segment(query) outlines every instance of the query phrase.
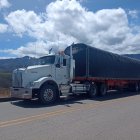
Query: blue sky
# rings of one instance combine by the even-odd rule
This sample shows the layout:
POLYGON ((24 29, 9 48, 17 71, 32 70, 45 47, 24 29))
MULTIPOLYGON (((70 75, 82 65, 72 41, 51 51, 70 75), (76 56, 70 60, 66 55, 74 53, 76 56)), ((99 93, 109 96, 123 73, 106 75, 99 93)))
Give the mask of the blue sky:
POLYGON ((49 49, 51 48, 55 51, 64 49, 73 42, 77 43, 80 42, 84 43, 109 51, 117 53, 140 53, 140 7, 139 9, 140 1, 138 0, 78 0, 80 1, 72 0, 56 0, 58 1, 50 0, 0 0, 0 58, 18 57, 22 57, 26 55, 38 57, 47 54, 49 49))

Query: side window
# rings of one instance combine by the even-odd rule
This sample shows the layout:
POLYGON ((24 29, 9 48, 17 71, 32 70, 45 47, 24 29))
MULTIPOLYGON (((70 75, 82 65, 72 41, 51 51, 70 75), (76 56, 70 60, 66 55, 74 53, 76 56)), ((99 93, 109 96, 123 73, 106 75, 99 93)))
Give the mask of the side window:
POLYGON ((63 66, 66 66, 66 59, 63 59, 63 66))

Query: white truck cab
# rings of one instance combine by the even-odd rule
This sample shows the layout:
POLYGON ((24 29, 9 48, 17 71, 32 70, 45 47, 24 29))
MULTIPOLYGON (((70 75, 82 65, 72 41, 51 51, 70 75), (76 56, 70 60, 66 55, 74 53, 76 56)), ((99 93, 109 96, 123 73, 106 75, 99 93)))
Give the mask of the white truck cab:
POLYGON ((39 61, 38 65, 30 66, 26 68, 20 68, 13 71, 12 81, 11 96, 12 97, 16 98, 25 99, 39 98, 39 99, 42 103, 47 104, 55 101, 60 95, 61 94, 66 91, 69 90, 70 86, 69 86, 72 79, 73 79, 75 66, 75 61, 71 58, 73 57, 65 55, 63 52, 61 52, 55 55, 51 54, 40 58, 39 61))

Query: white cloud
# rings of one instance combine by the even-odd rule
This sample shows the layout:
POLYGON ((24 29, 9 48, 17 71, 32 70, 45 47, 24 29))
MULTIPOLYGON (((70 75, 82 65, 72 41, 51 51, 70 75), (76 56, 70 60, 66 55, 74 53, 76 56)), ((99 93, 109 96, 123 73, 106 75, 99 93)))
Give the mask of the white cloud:
POLYGON ((13 59, 17 57, 0 57, 0 60, 5 59, 13 59))
POLYGON ((13 31, 14 32, 18 35, 21 36, 26 33, 30 34, 29 35, 37 31, 39 29, 37 28, 41 28, 37 25, 41 23, 41 18, 35 13, 33 12, 35 11, 31 11, 27 12, 27 11, 23 9, 24 10, 18 10, 14 12, 12 12, 5 18, 8 23, 13 31))
POLYGON ((128 15, 129 15, 133 18, 135 19, 138 18, 139 11, 137 10, 129 10, 128 15))
POLYGON ((7 31, 8 27, 9 26, 5 24, 1 24, 0 22, 0 33, 3 33, 7 31))
POLYGON ((26 55, 29 56, 36 56, 37 53, 38 57, 40 55, 46 55, 44 54, 48 53, 45 42, 41 41, 39 42, 32 42, 31 44, 31 42, 27 44, 24 46, 19 47, 17 50, 10 49, 6 50, 0 50, 0 52, 8 53, 16 55, 19 57, 22 57, 26 55))
POLYGON ((36 39, 37 41, 32 43, 32 42, 19 48, 16 50, 11 50, 11 53, 17 54, 18 56, 23 55, 28 55, 32 56, 35 55, 34 48, 35 45, 38 45, 37 52, 38 56, 43 55, 44 51, 47 53, 48 48, 52 47, 52 45, 55 50, 59 49, 63 49, 74 41, 75 43, 80 42, 85 43, 93 46, 99 48, 109 51, 120 53, 139 53, 138 49, 140 45, 140 32, 133 33, 133 28, 130 28, 127 17, 127 13, 122 8, 114 9, 105 9, 94 12, 90 11, 85 8, 81 6, 80 2, 73 0, 58 0, 51 3, 46 7, 46 12, 42 13, 38 15, 33 11, 19 10, 12 12, 5 18, 14 33, 20 36, 27 35, 36 39))
POLYGON ((7 53, 15 55, 19 57, 27 56, 36 57, 40 57, 48 54, 50 49, 52 48, 54 53, 55 51, 56 53, 60 50, 62 50, 66 47, 64 43, 62 42, 50 42, 38 41, 36 42, 32 42, 28 43, 24 46, 22 46, 15 50, 13 49, 4 50, 0 50, 0 52, 5 53, 7 53))
POLYGON ((11 7, 10 6, 10 2, 9 4, 8 0, 0 0, 0 9, 5 8, 11 7))

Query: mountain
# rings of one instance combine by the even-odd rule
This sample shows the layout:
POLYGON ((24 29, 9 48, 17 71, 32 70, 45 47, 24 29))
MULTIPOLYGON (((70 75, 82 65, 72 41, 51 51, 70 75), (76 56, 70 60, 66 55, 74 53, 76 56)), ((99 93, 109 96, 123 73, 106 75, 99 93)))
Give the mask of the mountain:
POLYGON ((27 56, 20 58, 5 59, 1 59, 0 62, 0 89, 3 88, 7 88, 11 87, 12 83, 12 71, 15 69, 23 67, 26 67, 30 65, 34 65, 37 64, 38 60, 39 59, 29 57, 27 56))
POLYGON ((140 60, 140 54, 124 54, 123 56, 131 57, 132 58, 140 60))
POLYGON ((35 65, 36 64, 38 59, 27 56, 20 58, 3 59, 0 59, 0 72, 11 72, 15 69, 17 68, 26 67, 30 65, 35 65))

